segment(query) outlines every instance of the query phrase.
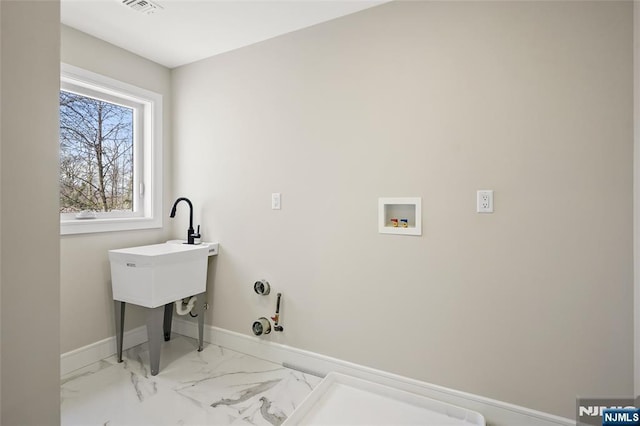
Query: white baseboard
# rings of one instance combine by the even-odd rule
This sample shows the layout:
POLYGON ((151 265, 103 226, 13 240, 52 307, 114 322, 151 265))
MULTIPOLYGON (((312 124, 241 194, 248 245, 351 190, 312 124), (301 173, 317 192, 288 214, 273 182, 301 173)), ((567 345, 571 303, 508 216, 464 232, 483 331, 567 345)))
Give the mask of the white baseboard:
MULTIPOLYGON (((322 376, 334 371, 376 382, 476 411, 484 416, 489 426, 573 426, 577 423, 573 420, 534 410, 500 401, 423 382, 300 349, 211 326, 205 325, 204 340, 229 349, 302 370, 312 372, 322 376)), ((177 333, 197 339, 197 323, 174 318, 172 330, 177 333)))
MULTIPOLYGON (((116 338, 113 336, 66 353, 62 354, 60 362, 61 376, 78 369, 99 361, 116 353, 116 338)), ((141 326, 125 332, 123 338, 123 350, 138 345, 147 341, 147 330, 146 326, 141 326)))

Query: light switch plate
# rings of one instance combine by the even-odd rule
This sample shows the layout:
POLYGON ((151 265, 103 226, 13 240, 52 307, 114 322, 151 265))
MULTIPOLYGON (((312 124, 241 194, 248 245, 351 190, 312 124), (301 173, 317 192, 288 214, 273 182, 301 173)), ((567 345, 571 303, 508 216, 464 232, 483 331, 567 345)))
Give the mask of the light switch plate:
POLYGON ((271 208, 275 210, 280 210, 281 208, 281 193, 272 193, 271 196, 271 208))

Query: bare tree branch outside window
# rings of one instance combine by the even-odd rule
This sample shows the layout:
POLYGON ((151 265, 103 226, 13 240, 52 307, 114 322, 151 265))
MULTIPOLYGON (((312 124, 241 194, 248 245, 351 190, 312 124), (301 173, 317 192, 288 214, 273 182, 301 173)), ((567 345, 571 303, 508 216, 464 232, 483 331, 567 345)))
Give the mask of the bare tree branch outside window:
POLYGON ((133 109, 119 105, 65 91, 60 91, 60 213, 66 213, 87 210, 108 212, 113 211, 133 211, 133 109))

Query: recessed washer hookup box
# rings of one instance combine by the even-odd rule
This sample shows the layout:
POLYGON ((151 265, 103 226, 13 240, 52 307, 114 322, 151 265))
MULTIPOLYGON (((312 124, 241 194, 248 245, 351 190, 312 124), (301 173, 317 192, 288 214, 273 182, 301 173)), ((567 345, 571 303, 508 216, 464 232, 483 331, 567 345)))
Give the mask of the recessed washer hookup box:
POLYGON ((190 296, 206 291, 207 263, 209 250, 208 246, 201 245, 171 244, 166 243, 113 250, 108 251, 111 267, 113 299, 146 307, 153 308, 190 296))

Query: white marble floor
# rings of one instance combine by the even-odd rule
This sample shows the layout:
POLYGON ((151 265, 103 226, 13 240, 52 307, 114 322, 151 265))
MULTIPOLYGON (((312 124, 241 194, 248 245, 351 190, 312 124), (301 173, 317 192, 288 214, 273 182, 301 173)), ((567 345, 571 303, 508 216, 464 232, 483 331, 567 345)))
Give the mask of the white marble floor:
POLYGON ((81 425, 279 425, 284 421, 320 381, 320 378, 285 368, 280 365, 207 343, 202 352, 197 352, 197 342, 193 339, 174 334, 171 341, 163 344, 159 375, 150 376, 147 344, 128 349, 123 356, 123 363, 117 363, 113 356, 63 377, 61 383, 61 422, 63 426, 81 425))

